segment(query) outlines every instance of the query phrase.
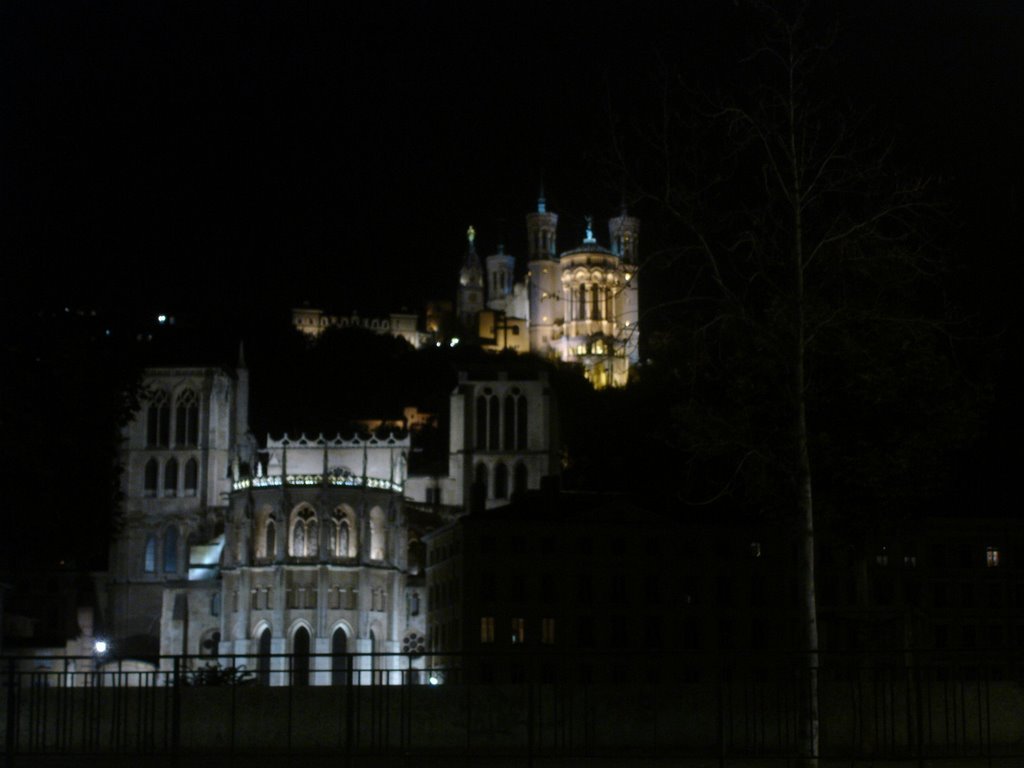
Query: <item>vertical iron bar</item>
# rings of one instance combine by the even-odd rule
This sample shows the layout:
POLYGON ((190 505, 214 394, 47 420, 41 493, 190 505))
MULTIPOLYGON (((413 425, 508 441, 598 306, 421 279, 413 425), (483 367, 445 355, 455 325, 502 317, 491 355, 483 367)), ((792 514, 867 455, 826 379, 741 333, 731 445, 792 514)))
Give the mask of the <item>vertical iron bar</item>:
POLYGON ((173 663, 171 722, 171 763, 176 768, 180 765, 181 715, 181 688, 182 684, 181 675, 182 657, 174 656, 173 663))

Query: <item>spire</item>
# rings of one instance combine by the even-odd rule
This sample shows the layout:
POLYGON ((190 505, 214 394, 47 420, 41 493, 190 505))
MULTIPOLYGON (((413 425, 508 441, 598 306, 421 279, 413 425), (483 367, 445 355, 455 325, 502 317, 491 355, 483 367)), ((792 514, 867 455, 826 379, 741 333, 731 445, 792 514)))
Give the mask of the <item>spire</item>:
POLYGON ((246 362, 244 350, 244 341, 240 341, 238 349, 237 368, 239 369, 243 369, 247 367, 246 362))
POLYGON ((541 174, 537 207, 537 213, 546 213, 546 202, 543 178, 543 174, 541 174))
POLYGON ((475 228, 470 224, 467 230, 467 238, 469 245, 470 250, 475 248, 475 239, 476 233, 475 228))

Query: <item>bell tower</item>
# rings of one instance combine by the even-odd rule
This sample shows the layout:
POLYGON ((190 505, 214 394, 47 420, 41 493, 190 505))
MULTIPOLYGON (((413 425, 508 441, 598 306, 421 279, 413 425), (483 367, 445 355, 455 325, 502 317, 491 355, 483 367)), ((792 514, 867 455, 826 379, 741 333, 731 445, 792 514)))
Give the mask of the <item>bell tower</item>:
POLYGON ((467 231, 467 248, 463 265, 460 271, 460 276, 457 303, 457 314, 460 324, 465 328, 475 332, 477 325, 477 315, 484 309, 484 275, 481 261, 475 246, 475 229, 470 225, 467 231))
POLYGON ((560 334, 560 327, 556 325, 556 318, 561 318, 559 303, 561 299, 560 272, 557 257, 556 235, 558 215, 548 211, 543 185, 541 184, 536 211, 526 214, 528 261, 530 348, 536 354, 547 357, 555 354, 557 338, 560 334))

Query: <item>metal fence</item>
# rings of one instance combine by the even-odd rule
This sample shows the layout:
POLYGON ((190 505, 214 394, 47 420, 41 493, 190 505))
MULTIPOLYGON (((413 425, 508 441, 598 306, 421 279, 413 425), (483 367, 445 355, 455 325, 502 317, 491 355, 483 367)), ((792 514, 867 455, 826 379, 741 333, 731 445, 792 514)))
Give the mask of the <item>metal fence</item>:
POLYGON ((333 765, 356 765, 371 758, 379 765, 396 760, 417 764, 432 758, 506 759, 521 765, 556 764, 559 759, 645 760, 656 757, 691 758, 724 765, 732 761, 791 759, 804 755, 812 678, 817 678, 821 759, 846 761, 902 760, 921 765, 944 759, 1024 758, 1024 669, 1014 654, 820 654, 813 669, 801 654, 740 654, 509 653, 412 656, 397 654, 283 655, 243 657, 165 657, 147 663, 93 658, 5 658, 3 713, 6 765, 38 765, 43 758, 104 758, 144 756, 173 765, 200 755, 244 757, 249 766, 285 753, 327 757, 333 765))

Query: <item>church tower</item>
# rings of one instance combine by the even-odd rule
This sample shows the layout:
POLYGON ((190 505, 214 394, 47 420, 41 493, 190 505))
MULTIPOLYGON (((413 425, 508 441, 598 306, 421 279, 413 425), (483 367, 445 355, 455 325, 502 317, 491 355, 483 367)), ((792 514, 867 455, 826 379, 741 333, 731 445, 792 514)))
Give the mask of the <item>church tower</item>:
POLYGON ((487 286, 487 305, 490 309, 507 312, 507 297, 512 294, 514 287, 514 272, 515 260, 513 256, 505 253, 504 244, 499 242, 497 253, 491 255, 486 258, 487 286))
POLYGON ((542 184, 536 211, 527 214, 526 220, 528 247, 528 263, 530 348, 537 354, 547 357, 554 354, 556 347, 556 319, 561 317, 561 309, 558 305, 561 299, 560 273, 557 258, 556 234, 558 215, 548 211, 542 184))
POLYGON ((609 220, 609 232, 612 252, 620 258, 623 282, 618 301, 618 336, 624 340, 626 356, 631 367, 639 363, 639 326, 639 291, 637 269, 637 257, 640 222, 638 218, 629 215, 624 201, 620 215, 609 220))
POLYGON ((467 231, 468 244, 463 266, 460 271, 460 278, 457 302, 457 315, 460 323, 464 328, 476 331, 477 317, 484 307, 484 276, 480 258, 475 247, 475 230, 471 225, 467 231))

